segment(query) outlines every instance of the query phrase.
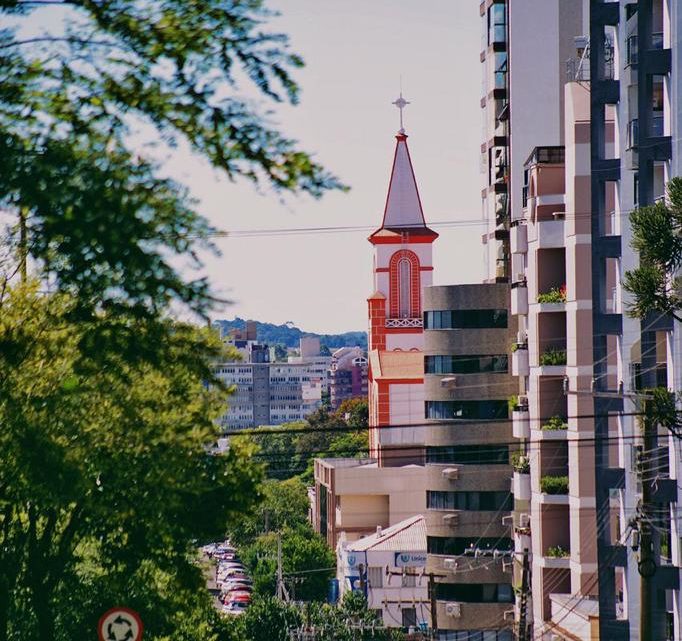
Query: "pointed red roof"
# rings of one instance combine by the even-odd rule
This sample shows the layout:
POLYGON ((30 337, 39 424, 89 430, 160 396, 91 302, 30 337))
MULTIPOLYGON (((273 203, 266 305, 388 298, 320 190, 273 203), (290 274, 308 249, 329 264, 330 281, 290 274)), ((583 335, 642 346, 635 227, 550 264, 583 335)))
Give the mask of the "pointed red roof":
POLYGON ((396 135, 397 142, 395 150, 392 170, 382 223, 381 227, 369 237, 370 242, 386 242, 405 235, 420 237, 423 242, 432 242, 439 235, 427 227, 407 143, 407 135, 401 132, 396 135))

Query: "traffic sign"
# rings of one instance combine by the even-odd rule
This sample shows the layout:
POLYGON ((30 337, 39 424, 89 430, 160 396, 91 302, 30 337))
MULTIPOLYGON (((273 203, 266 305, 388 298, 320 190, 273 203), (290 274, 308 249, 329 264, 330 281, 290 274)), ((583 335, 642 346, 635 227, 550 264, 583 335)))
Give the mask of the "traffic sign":
POLYGON ((99 621, 98 628, 98 632, 100 641, 141 641, 143 633, 143 625, 140 616, 134 611, 125 607, 115 607, 103 614, 99 621))

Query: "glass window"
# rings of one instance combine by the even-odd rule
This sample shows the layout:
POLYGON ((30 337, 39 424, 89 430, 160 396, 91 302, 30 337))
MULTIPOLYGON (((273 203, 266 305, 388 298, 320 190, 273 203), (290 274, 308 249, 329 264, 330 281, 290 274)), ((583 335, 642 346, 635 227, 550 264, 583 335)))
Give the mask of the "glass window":
POLYGON ((505 6, 502 4, 493 4, 488 11, 488 44, 503 43, 506 41, 506 23, 505 6))
POLYGON ((477 310, 440 310, 428 311, 424 313, 424 324, 426 329, 467 329, 506 328, 508 324, 508 317, 507 310, 501 309, 481 309, 477 310))
POLYGON ((383 585, 383 574, 384 568, 381 566, 369 566, 367 572, 367 579, 368 583, 371 588, 381 588, 383 585))
POLYGON ((463 445, 461 446, 435 446, 427 448, 426 457, 427 463, 438 463, 477 464, 481 465, 500 464, 509 464, 509 453, 507 445, 463 445))
POLYGON ((439 537, 429 536, 427 539, 427 551, 429 554, 446 555, 462 555, 467 550, 477 546, 482 549, 512 550, 512 540, 508 538, 495 538, 477 537, 472 538, 462 537, 439 537))
POLYGON ((508 357, 505 353, 498 355, 431 355, 425 356, 425 373, 448 374, 489 373, 504 373, 508 372, 508 357))
POLYGON ((427 508, 431 509, 452 510, 485 511, 497 511, 507 509, 511 509, 511 493, 502 491, 466 491, 462 492, 440 491, 433 491, 429 490, 427 493, 427 508))
POLYGON ((425 401, 425 415, 427 419, 446 420, 487 420, 504 419, 508 418, 508 400, 484 400, 482 401, 425 401))

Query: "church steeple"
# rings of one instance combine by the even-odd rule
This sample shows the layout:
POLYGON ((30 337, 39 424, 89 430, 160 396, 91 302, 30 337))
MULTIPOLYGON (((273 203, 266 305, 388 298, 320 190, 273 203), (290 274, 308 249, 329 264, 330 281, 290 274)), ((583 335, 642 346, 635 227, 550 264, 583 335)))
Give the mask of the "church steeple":
POLYGON ((396 144, 390 180, 381 227, 368 238, 373 244, 389 242, 391 238, 400 237, 404 240, 407 235, 414 237, 415 242, 433 242, 439 235, 427 227, 421 202, 407 142, 407 135, 403 127, 402 110, 409 103, 403 99, 401 95, 394 103, 401 111, 401 127, 396 136, 396 144))
POLYGON ((421 305, 423 288, 432 284, 432 244, 439 235, 427 227, 407 143, 407 135, 403 127, 402 110, 408 102, 401 97, 393 103, 401 110, 401 127, 396 136, 396 143, 391 174, 381 227, 370 236, 369 240, 374 246, 374 293, 368 300, 370 328, 370 349, 411 351, 421 349, 423 345, 422 310, 421 305))

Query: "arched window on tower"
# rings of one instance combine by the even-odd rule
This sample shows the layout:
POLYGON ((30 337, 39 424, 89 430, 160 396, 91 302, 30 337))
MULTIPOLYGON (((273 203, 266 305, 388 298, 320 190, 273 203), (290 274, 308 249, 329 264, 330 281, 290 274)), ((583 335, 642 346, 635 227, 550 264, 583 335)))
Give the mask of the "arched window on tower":
POLYGON ((421 318, 421 289, 419 260, 416 254, 409 250, 400 250, 391 257, 389 266, 390 278, 390 318, 421 318))
POLYGON ((411 313, 411 267, 410 262, 406 257, 399 260, 399 281, 400 285, 399 290, 399 314, 401 318, 409 318, 411 313))

